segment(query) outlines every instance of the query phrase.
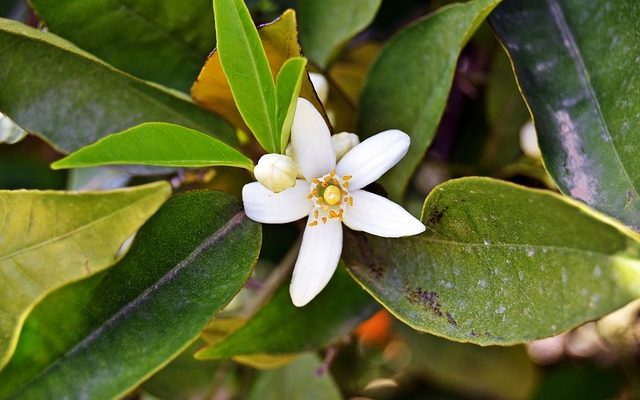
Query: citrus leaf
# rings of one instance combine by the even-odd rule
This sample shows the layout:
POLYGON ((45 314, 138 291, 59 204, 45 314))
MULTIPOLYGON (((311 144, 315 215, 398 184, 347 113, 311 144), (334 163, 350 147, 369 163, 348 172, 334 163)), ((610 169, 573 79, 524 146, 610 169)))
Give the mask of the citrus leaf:
MULTIPOLYGON (((216 48, 208 58, 191 90, 192 98, 204 107, 221 115, 241 129, 245 129, 245 124, 234 102, 230 87, 221 66, 218 52, 216 48)), ((270 66, 272 76, 277 76, 282 66, 289 58, 301 56, 301 50, 298 41, 298 36, 295 12, 287 9, 279 18, 272 22, 259 27, 258 32, 270 66)), ((300 95, 310 101, 320 112, 324 110, 312 86, 310 79, 306 75, 303 79, 300 95)))
POLYGON ((195 130, 172 124, 164 123, 145 123, 119 133, 112 134, 103 138, 91 145, 81 148, 68 156, 51 164, 53 169, 78 168, 111 165, 125 165, 136 164, 160 166, 185 167, 226 166, 238 167, 252 170, 253 164, 251 160, 233 148, 218 140, 195 130))
POLYGON ((31 6, 50 31, 65 38, 116 67, 139 77, 166 85, 186 92, 195 79, 204 60, 208 54, 214 42, 213 15, 211 0, 191 0, 187 3, 170 0, 137 0, 133 1, 113 0, 30 0, 31 6))
POLYGON ((505 2, 491 19, 491 23, 512 60, 522 92, 532 112, 545 165, 562 192, 582 201, 599 210, 619 219, 636 230, 640 230, 640 124, 636 105, 640 100, 637 88, 640 83, 637 58, 628 56, 639 51, 638 37, 640 5, 637 1, 620 1, 612 3, 600 1, 583 2, 574 0, 517 0, 505 2))
POLYGON ((434 137, 445 107, 455 72, 459 54, 472 35, 500 0, 472 0, 467 2, 443 7, 436 12, 399 33, 387 43, 381 51, 368 76, 360 100, 360 111, 358 119, 358 133, 366 137, 388 129, 399 129, 411 136, 411 145, 407 155, 381 180, 393 199, 400 199, 414 170, 421 160, 434 137))
POLYGON ((278 400, 282 399, 295 400, 336 400, 343 399, 334 380, 328 372, 319 376, 318 371, 322 365, 321 361, 316 354, 306 354, 301 356, 296 361, 278 369, 261 372, 255 382, 248 396, 248 400, 278 400))
POLYGON ((40 136, 61 152, 67 153, 93 143, 110 132, 118 132, 145 122, 158 121, 179 124, 211 135, 230 144, 238 143, 234 131, 219 117, 198 107, 185 95, 142 81, 117 70, 55 35, 37 30, 14 21, 0 18, 0 110, 29 132, 40 136))
POLYGON ((306 55, 321 68, 326 68, 337 53, 350 39, 369 25, 373 20, 382 2, 381 0, 360 0, 354 1, 332 0, 317 1, 311 0, 301 0, 298 4, 300 16, 300 39, 306 55))
POLYGON ((275 84, 265 52, 256 28, 246 7, 242 0, 213 0, 217 37, 217 47, 221 65, 231 90, 236 105, 244 121, 260 144, 269 153, 277 153, 280 145, 273 140, 277 137, 276 114, 276 95, 275 84))
POLYGON ((553 335, 609 313, 640 296, 640 245, 638 235, 581 204, 550 192, 530 189, 486 178, 463 178, 444 183, 432 191, 425 202, 422 219, 427 226, 425 234, 399 239, 387 239, 350 232, 345 238, 346 244, 343 255, 353 274, 368 291, 401 320, 414 328, 453 340, 486 345, 492 344, 509 345, 553 335))
POLYGON ((289 140, 293 118, 302 82, 303 77, 306 73, 306 59, 302 57, 294 57, 286 61, 283 65, 277 76, 276 84, 277 102, 277 132, 276 141, 279 145, 280 153, 284 154, 289 140))
POLYGON ((0 191, 0 278, 0 368, 6 364, 15 348, 20 330, 28 314, 39 301, 52 291, 64 285, 93 274, 110 266, 117 261, 118 249, 160 206, 170 194, 170 187, 165 181, 134 188, 94 193, 78 193, 47 191, 0 191))
POLYGON ((374 313, 376 309, 375 301, 355 284, 341 265, 327 286, 316 299, 303 308, 295 307, 291 302, 288 285, 282 286, 268 303, 252 318, 225 338, 217 341, 212 345, 199 351, 195 356, 200 359, 207 359, 229 357, 243 355, 270 354, 291 354, 323 348, 335 342, 352 331, 359 324, 374 313))
POLYGON ((225 193, 201 191, 188 193, 171 198, 140 230, 128 254, 116 265, 107 271, 54 292, 36 307, 27 320, 16 354, 0 375, 0 397, 9 396, 18 399, 43 398, 119 398, 175 358, 197 338, 200 331, 214 315, 234 297, 248 279, 259 252, 261 241, 260 225, 247 219, 238 200, 225 193))

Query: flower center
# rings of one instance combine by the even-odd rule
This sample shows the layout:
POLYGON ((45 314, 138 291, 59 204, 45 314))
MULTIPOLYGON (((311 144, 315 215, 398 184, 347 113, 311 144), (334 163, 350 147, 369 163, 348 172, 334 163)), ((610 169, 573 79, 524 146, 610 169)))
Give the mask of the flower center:
POLYGON ((314 208, 312 213, 313 217, 308 226, 316 226, 320 222, 325 223, 330 219, 335 218, 342 222, 344 207, 353 205, 353 199, 350 195, 348 189, 350 176, 338 177, 334 169, 330 173, 320 178, 313 179, 310 188, 310 192, 307 197, 311 201, 314 208))
POLYGON ((329 185, 324 191, 323 196, 324 201, 329 205, 334 205, 339 203, 341 199, 342 195, 340 190, 337 186, 333 185, 329 185))

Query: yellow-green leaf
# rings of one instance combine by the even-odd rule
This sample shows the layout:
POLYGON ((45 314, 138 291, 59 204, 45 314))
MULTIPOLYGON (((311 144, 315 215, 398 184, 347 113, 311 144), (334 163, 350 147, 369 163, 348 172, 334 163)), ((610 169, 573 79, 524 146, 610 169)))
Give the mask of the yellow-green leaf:
POLYGON ((167 183, 159 182, 138 187, 104 192, 87 192, 79 193, 48 191, 0 191, 0 368, 6 364, 15 348, 21 327, 30 310, 47 294, 64 285, 91 275, 112 265, 117 261, 119 248, 160 206, 170 195, 170 187, 167 183))

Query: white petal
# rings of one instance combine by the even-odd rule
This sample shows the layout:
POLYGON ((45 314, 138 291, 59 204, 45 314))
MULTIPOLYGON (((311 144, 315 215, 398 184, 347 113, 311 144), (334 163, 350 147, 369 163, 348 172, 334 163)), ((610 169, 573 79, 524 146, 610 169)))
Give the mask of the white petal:
POLYGON ((341 176, 349 175, 353 177, 349 183, 349 190, 357 190, 375 181, 402 159, 408 150, 410 142, 409 136, 400 130, 388 130, 377 134, 363 141, 352 149, 341 159, 336 168, 336 172, 341 176))
POLYGON ((310 213, 312 206, 311 202, 306 198, 309 192, 309 186, 307 182, 303 180, 296 180, 295 186, 278 193, 275 193, 267 189, 257 182, 253 182, 245 185, 242 191, 242 197, 246 215, 251 219, 257 222, 266 223, 288 223, 302 218, 306 216, 310 213))
POLYGON ((327 284, 334 273, 339 261, 342 249, 342 224, 336 219, 329 219, 326 224, 321 222, 315 226, 306 226, 299 254, 294 268, 292 280, 290 286, 290 294, 293 304, 298 307, 302 307, 311 301, 327 284))
POLYGON ((343 223, 353 230, 363 231, 377 236, 393 238, 414 235, 423 232, 426 228, 422 223, 399 205, 381 196, 362 190, 358 190, 350 193, 353 198, 353 206, 345 208, 343 223))
POLYGON ((326 104, 329 94, 329 84, 326 78, 322 74, 310 72, 309 77, 313 86, 313 87, 316 92, 321 103, 326 104))
POLYGON ((322 116, 308 100, 299 97, 292 125, 291 139, 296 159, 303 175, 308 181, 321 177, 335 168, 336 162, 335 153, 332 143, 329 130, 322 116))

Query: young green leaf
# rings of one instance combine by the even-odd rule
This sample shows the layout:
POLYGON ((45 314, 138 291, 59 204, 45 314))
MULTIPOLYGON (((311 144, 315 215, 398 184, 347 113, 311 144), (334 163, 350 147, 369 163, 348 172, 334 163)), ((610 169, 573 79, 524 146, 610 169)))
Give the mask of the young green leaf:
POLYGON ((350 277, 341 264, 328 285, 317 298, 303 308, 295 307, 291 302, 288 285, 282 286, 270 301, 252 318, 241 327, 223 339, 195 354, 198 359, 207 359, 260 354, 293 354, 323 348, 333 343, 349 333, 360 323, 370 316, 377 308, 375 302, 350 277))
POLYGON ((446 105, 460 52, 478 27, 501 0, 472 0, 465 3, 453 4, 445 7, 396 35, 381 51, 368 76, 361 97, 357 132, 366 137, 388 129, 399 129, 411 136, 411 146, 406 156, 389 172, 381 179, 393 199, 400 199, 414 170, 424 155, 435 134, 446 105))
POLYGON ((298 4, 300 22, 300 40, 307 56, 315 63, 322 68, 326 68, 332 59, 341 48, 350 39, 372 22, 382 2, 381 0, 359 0, 355 1, 333 0, 300 0, 298 4))
POLYGON ((199 107, 183 94, 135 78, 117 70, 55 35, 37 30, 11 20, 0 19, 0 112, 6 114, 27 131, 40 136, 61 152, 67 153, 95 142, 110 132, 118 132, 145 122, 158 121, 174 123, 204 132, 230 144, 238 143, 232 128, 218 116, 199 107), (55 68, 43 67, 44 63, 55 68))
POLYGON ((291 127, 296 106, 303 78, 306 74, 306 68, 307 60, 302 57, 295 57, 287 60, 283 65, 277 76, 276 82, 277 108, 276 133, 275 142, 279 144, 279 150, 283 155, 289 140, 291 127))
POLYGON ((51 164, 52 169, 77 168, 111 165, 127 165, 136 164, 160 166, 187 167, 222 166, 238 167, 252 170, 253 166, 252 161, 233 148, 218 140, 195 130, 168 123, 145 123, 119 133, 112 134, 101 139, 95 143, 80 149, 66 157, 51 164))
POLYGON ((120 0, 30 0, 29 4, 33 7, 38 16, 46 25, 50 32, 60 35, 119 69, 141 78, 169 86, 182 91, 187 92, 200 70, 203 60, 211 50, 214 44, 213 14, 211 0, 190 0, 186 6, 183 2, 172 0, 137 0, 124 2, 120 0))
POLYGON ((522 92, 532 112, 545 165, 561 191, 640 230, 640 122, 637 105, 640 101, 638 58, 629 54, 638 54, 640 47, 637 34, 640 27, 640 1, 618 1, 605 4, 597 1, 517 0, 504 2, 491 19, 491 23, 512 60, 522 92))
POLYGON ((118 249, 160 206, 172 192, 165 181, 134 188, 92 193, 73 193, 49 191, 0 191, 0 220, 4 221, 0 227, 0 308, 3 312, 0 324, 0 368, 6 364, 15 348, 21 328, 28 313, 47 294, 64 285, 93 274, 110 266, 117 260, 118 249))
POLYGON ((199 334, 208 321, 237 294, 248 278, 258 255, 261 243, 261 226, 245 217, 239 201, 223 192, 197 191, 177 196, 171 199, 143 226, 126 256, 108 271, 65 287, 53 293, 38 304, 25 323, 25 333, 21 338, 15 356, 0 374, 0 398, 30 399, 41 398, 119 398, 180 354, 199 334))
POLYGON ((398 239, 388 239, 353 233, 346 236, 343 255, 352 272, 365 288, 396 316, 413 328, 453 340, 486 345, 493 344, 508 345, 550 336, 607 314, 640 296, 640 243, 636 234, 581 204, 551 192, 530 189, 486 178, 464 178, 444 183, 432 191, 425 203, 422 218, 428 229, 421 235, 398 239))
POLYGON ((276 92, 275 85, 264 49, 256 28, 246 7, 242 0, 214 0, 215 25, 217 34, 217 48, 222 68, 227 79, 237 107, 245 122, 262 147, 269 153, 277 153, 280 145, 273 140, 277 137, 276 116, 276 92))
MULTIPOLYGON (((237 127, 244 130, 248 129, 241 116, 234 101, 228 81, 224 75, 220 62, 218 51, 215 48, 206 61, 197 79, 192 86, 191 94, 194 100, 204 107, 221 115, 237 127)), ((272 76, 276 76, 288 59, 301 56, 301 50, 298 40, 298 32, 295 11, 289 8, 280 17, 270 23, 259 26, 258 32, 270 66, 272 76)), ((315 92, 309 77, 306 73, 301 86, 300 95, 313 103, 316 108, 322 112, 324 117, 328 121, 322 105, 315 92)))

